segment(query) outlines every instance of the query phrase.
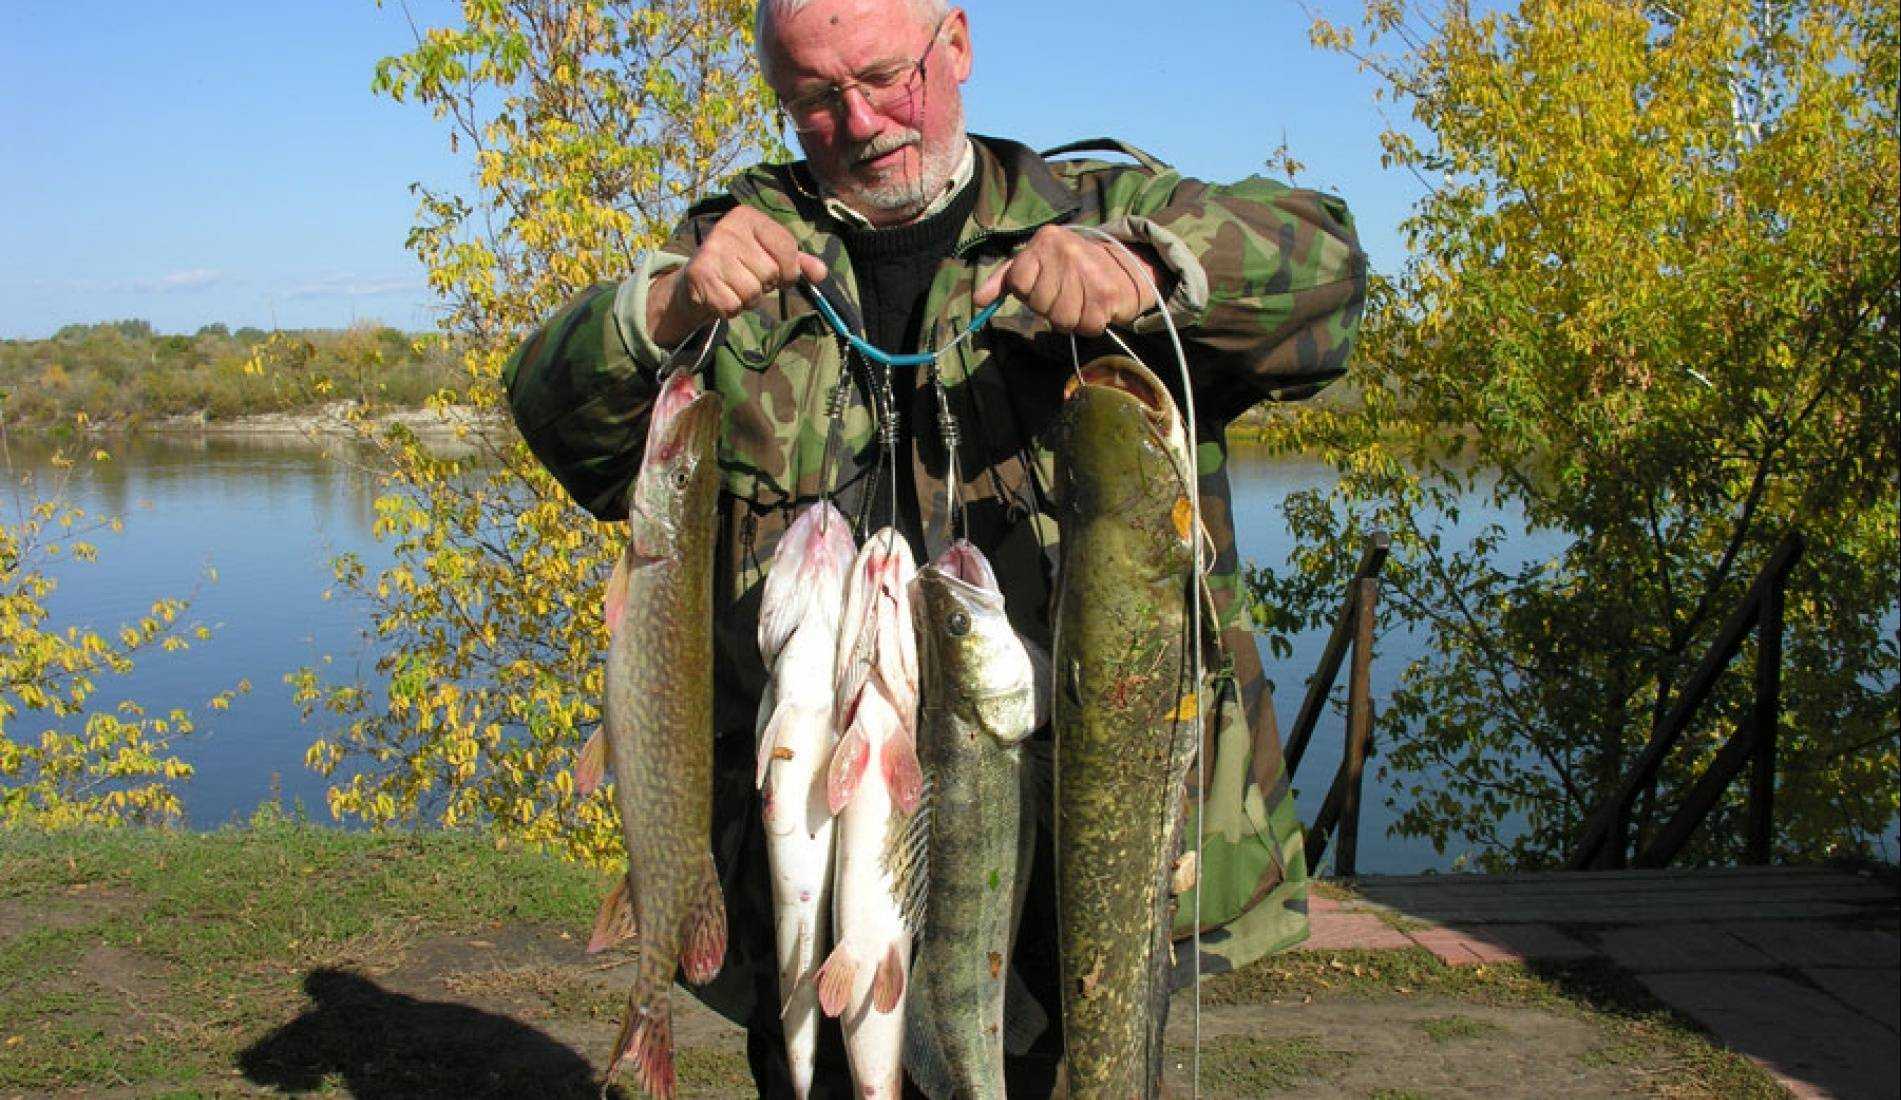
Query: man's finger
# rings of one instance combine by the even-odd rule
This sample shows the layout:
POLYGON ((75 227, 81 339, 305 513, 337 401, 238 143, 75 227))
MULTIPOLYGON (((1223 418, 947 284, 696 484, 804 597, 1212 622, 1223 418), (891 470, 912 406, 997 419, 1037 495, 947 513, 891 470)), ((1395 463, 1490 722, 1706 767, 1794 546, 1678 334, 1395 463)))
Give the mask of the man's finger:
POLYGON ((797 243, 790 233, 781 225, 769 219, 762 219, 751 224, 753 238, 775 266, 775 282, 779 285, 786 285, 796 280, 800 272, 797 243))
POLYGON ((1160 303, 1153 300, 1159 288, 1151 289, 1152 277, 1145 266, 1128 249, 1105 245, 1110 254, 1134 286, 1136 293, 1136 304, 1134 313, 1124 320, 1132 319, 1151 306, 1160 303))
POLYGON ((828 270, 824 262, 816 256, 803 252, 799 252, 796 259, 799 272, 809 281, 815 284, 822 282, 828 276, 828 270))
POLYGON ((999 297, 1002 292, 1005 279, 1015 260, 1009 260, 997 268, 992 274, 976 291, 972 301, 979 308, 986 307, 999 297))

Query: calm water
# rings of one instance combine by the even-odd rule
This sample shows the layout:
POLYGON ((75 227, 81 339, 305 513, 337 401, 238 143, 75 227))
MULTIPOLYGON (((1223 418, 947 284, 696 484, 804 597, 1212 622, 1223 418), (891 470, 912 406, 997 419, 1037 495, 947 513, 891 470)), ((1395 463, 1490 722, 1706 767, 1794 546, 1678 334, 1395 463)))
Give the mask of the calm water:
MULTIPOLYGON (((181 790, 192 825, 208 828, 246 815, 278 785, 287 801, 295 797, 322 816, 324 782, 304 769, 302 755, 317 731, 302 725, 282 675, 331 655, 338 663, 371 661, 358 635, 365 622, 362 608, 322 598, 330 583, 329 558, 353 550, 374 570, 390 559, 370 534, 374 486, 366 475, 307 446, 281 440, 146 438, 130 442, 104 467, 89 469, 73 485, 74 498, 89 509, 124 517, 124 534, 101 536, 98 564, 60 568, 61 587, 52 603, 55 621, 109 629, 140 614, 160 595, 191 595, 190 620, 212 626, 214 637, 181 654, 149 653, 130 676, 103 679, 96 702, 107 707, 128 696, 156 711, 184 706, 202 718, 201 730, 180 751, 199 771, 181 790), (247 678, 253 689, 220 715, 204 710, 204 699, 247 678)), ((1329 481, 1328 471, 1317 463, 1249 455, 1242 451, 1235 465, 1236 509, 1242 556, 1279 565, 1287 550, 1278 506, 1288 493, 1329 481)), ((1460 852, 1437 856, 1425 842, 1388 838, 1387 786, 1369 769, 1359 864, 1365 872, 1400 872, 1449 867, 1460 852)), ((1303 764, 1297 799, 1305 820, 1316 812, 1342 753, 1343 719, 1325 715, 1303 764)), ((1297 639, 1292 658, 1268 663, 1283 728, 1291 722, 1325 632, 1297 639)), ((1375 700, 1383 698, 1416 645, 1405 638, 1384 638, 1372 671, 1375 700)), ((1463 517, 1466 526, 1502 517, 1474 506, 1463 517)), ((29 467, 44 459, 14 441, 15 460, 29 467)))

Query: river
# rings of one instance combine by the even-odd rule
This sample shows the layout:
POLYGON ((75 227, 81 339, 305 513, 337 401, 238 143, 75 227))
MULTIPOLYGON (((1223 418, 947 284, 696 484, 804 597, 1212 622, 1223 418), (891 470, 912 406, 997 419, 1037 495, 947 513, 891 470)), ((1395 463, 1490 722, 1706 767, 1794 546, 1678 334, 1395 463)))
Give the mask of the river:
MULTIPOLYGON (((146 653, 128 676, 102 678, 96 705, 136 698, 153 713, 179 706, 194 711, 202 725, 178 750, 198 771, 179 789, 192 827, 212 827, 243 818, 275 792, 326 820, 323 780, 303 768, 303 753, 318 732, 300 721, 283 674, 330 657, 340 664, 372 660, 362 640, 363 610, 342 599, 326 600, 332 556, 353 551, 374 571, 390 557, 371 535, 375 486, 368 475, 297 440, 274 437, 143 436, 115 444, 113 461, 79 471, 69 495, 90 512, 123 517, 123 534, 101 534, 97 564, 62 563, 54 572, 61 584, 50 603, 54 622, 111 630, 143 613, 160 595, 190 596, 189 621, 208 624, 214 635, 180 654, 146 653), (205 699, 246 679, 253 689, 220 714, 204 709, 205 699)), ((1240 550, 1245 559, 1280 565, 1289 551, 1278 506, 1290 492, 1330 481, 1328 469, 1310 460, 1275 458, 1237 447, 1233 469, 1240 550)), ((1369 763, 1361 829, 1360 871, 1394 873, 1451 868, 1462 852, 1435 853, 1425 841, 1387 836, 1395 785, 1378 777, 1378 758, 1369 763)), ((1344 720, 1332 712, 1323 718, 1297 783, 1297 801, 1304 821, 1316 812, 1342 753, 1344 720)), ((1266 662, 1283 728, 1290 723, 1325 637, 1323 631, 1297 638, 1291 658, 1266 662)), ((1371 674, 1375 700, 1383 698, 1419 643, 1399 636, 1381 640, 1371 674)), ((13 440, 15 465, 47 479, 46 453, 13 440)), ((1463 517, 1463 526, 1510 518, 1474 500, 1463 517)), ((15 718, 14 736, 34 735, 38 727, 15 718)))

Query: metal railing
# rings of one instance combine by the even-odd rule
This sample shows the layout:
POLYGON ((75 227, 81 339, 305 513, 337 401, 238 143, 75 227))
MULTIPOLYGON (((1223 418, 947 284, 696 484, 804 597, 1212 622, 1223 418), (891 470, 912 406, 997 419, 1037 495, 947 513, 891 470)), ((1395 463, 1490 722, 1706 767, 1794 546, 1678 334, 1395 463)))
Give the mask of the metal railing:
POLYGON ((1390 552, 1391 538, 1380 530, 1369 537, 1335 623, 1288 738, 1285 751, 1286 773, 1291 784, 1334 686, 1350 644, 1352 653, 1348 684, 1345 753, 1322 806, 1308 830, 1305 850, 1308 869, 1315 868, 1328 845, 1330 835, 1337 830, 1339 842, 1335 863, 1335 875, 1350 877, 1356 873, 1358 832, 1364 763, 1372 751, 1373 706, 1370 695, 1370 665, 1380 572, 1390 552))
POLYGON ((1653 789, 1662 762, 1687 729, 1753 628, 1760 627, 1753 702, 1748 720, 1734 732, 1689 791, 1675 813, 1631 862, 1638 867, 1663 867, 1674 858, 1746 764, 1752 765, 1748 806, 1746 863, 1767 864, 1771 853, 1777 727, 1779 722, 1784 590, 1788 574, 1803 553, 1803 539, 1793 531, 1783 538, 1743 599, 1718 631, 1715 641, 1684 686, 1681 696, 1655 727, 1646 748, 1618 790, 1592 814, 1568 865, 1575 870, 1616 868, 1625 865, 1632 808, 1641 793, 1653 789))

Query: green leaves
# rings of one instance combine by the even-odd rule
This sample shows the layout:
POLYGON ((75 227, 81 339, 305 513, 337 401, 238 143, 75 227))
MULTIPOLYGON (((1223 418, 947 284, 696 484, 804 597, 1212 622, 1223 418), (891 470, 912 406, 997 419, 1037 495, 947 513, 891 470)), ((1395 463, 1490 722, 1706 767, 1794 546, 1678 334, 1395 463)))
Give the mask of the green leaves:
MULTIPOLYGON (((1858 850, 1894 817, 1898 794, 1868 776, 1896 762, 1898 663, 1891 637, 1901 563, 1897 542, 1897 285, 1895 0, 1776 5, 1695 0, 1662 8, 1618 0, 1533 1, 1478 17, 1461 5, 1369 4, 1361 33, 1320 24, 1315 42, 1357 55, 1414 120, 1381 139, 1392 165, 1437 175, 1403 226, 1409 257, 1370 309, 1358 370, 1363 410, 1318 409, 1276 431, 1328 458, 1342 474, 1336 492, 1289 505, 1303 547, 1287 575, 1256 575, 1262 598, 1286 602, 1293 620, 1316 622, 1338 595, 1336 568, 1374 523, 1396 531, 1383 628, 1425 630, 1432 640, 1381 716, 1389 768, 1429 779, 1404 799, 1400 830, 1445 844, 1465 837, 1498 865, 1550 863, 1648 736, 1650 725, 1783 531, 1801 528, 1812 546, 1790 593, 1781 845, 1806 856, 1858 850), (1514 565, 1516 536, 1453 537, 1458 502, 1488 500, 1561 547, 1545 558, 1514 565), (1504 815, 1524 820, 1521 836, 1496 831, 1504 815)), ((1639 817, 1641 831, 1736 723, 1749 690, 1747 652, 1639 817)), ((1736 849, 1719 816, 1692 859, 1722 859, 1736 849)))

